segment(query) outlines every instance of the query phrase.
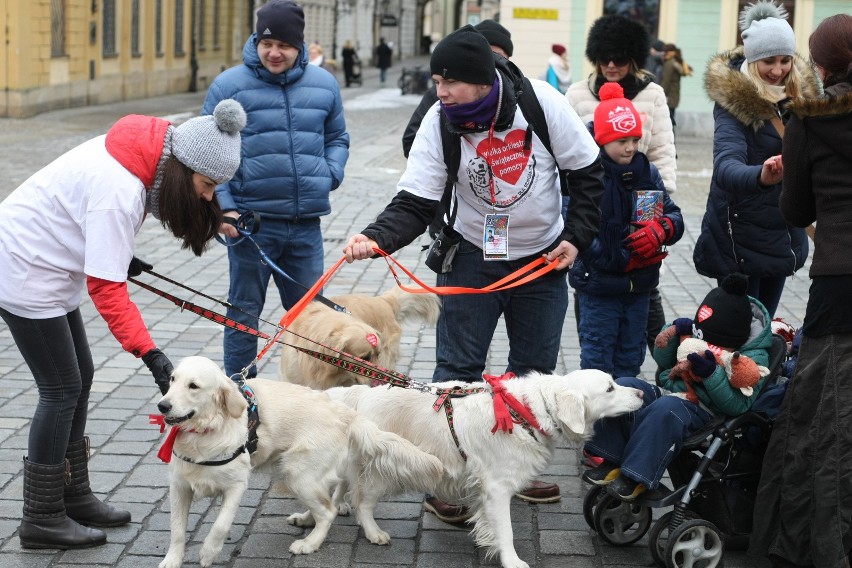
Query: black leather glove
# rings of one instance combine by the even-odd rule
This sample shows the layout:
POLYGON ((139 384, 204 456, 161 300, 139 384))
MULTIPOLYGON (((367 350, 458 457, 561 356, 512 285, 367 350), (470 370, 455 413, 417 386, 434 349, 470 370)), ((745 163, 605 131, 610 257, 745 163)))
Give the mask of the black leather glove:
POLYGON ((128 267, 128 277, 135 277, 140 275, 143 271, 152 270, 154 266, 134 256, 131 261, 128 267))
POLYGON ((141 357, 142 359, 154 377, 156 383, 159 388, 160 392, 164 395, 168 392, 172 373, 174 369, 172 364, 165 354, 161 350, 154 348, 141 357))

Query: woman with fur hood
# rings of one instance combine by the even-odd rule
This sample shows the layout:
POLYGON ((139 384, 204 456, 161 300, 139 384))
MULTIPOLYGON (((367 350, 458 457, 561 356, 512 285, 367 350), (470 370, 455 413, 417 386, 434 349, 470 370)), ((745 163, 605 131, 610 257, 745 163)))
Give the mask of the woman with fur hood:
POLYGON ((838 14, 825 19, 810 36, 810 54, 824 83, 825 93, 817 98, 796 98, 789 106, 792 115, 785 129, 783 154, 784 166, 780 208, 785 220, 798 227, 807 227, 816 221, 815 250, 810 271, 812 282, 805 314, 797 365, 775 423, 764 460, 755 509, 750 552, 763 555, 769 554, 777 566, 813 566, 835 568, 850 566, 847 555, 852 547, 852 487, 849 482, 848 466, 852 453, 852 434, 848 426, 852 395, 848 378, 852 372, 852 310, 848 292, 852 284, 852 262, 848 253, 852 245, 852 178, 848 175, 852 164, 852 14, 838 14))
MULTIPOLYGON (((596 20, 589 31, 585 54, 596 70, 586 80, 573 83, 566 92, 566 97, 583 122, 588 123, 593 120, 595 110, 600 102, 599 89, 607 82, 618 82, 624 93, 642 117, 642 135, 638 148, 658 170, 667 191, 672 194, 676 189, 676 153, 673 128, 666 95, 662 87, 653 81, 655 76, 638 67, 646 61, 650 48, 651 39, 645 27, 638 22, 616 15, 607 15, 596 20)), ((653 354, 654 339, 666 321, 659 289, 655 286, 650 292, 647 332, 647 344, 653 354)), ((577 322, 582 308, 576 300, 574 307, 577 322)))
POLYGON ((814 98, 819 92, 819 81, 805 60, 796 54, 795 35, 786 20, 787 11, 771 2, 761 1, 746 8, 739 17, 744 46, 716 55, 710 60, 705 77, 705 90, 714 103, 714 156, 712 180, 705 213, 693 256, 697 271, 702 275, 720 280, 734 271, 749 275, 749 295, 759 299, 773 317, 778 306, 786 279, 804 264, 809 251, 805 229, 792 227, 785 222, 778 208, 783 168, 781 144, 785 123, 789 116, 788 105, 792 97, 814 98))

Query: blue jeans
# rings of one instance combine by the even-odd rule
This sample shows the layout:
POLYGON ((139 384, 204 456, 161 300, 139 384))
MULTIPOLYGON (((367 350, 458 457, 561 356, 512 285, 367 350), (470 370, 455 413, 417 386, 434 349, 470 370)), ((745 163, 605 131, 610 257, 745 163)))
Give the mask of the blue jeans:
MULTIPOLYGON (((555 369, 563 324, 568 303, 566 274, 552 272, 524 285, 505 291, 487 294, 442 295, 442 312, 437 324, 436 366, 432 381, 460 380, 470 382, 482 380, 489 348, 500 316, 504 316, 509 342, 508 365, 506 370, 521 375, 534 370, 549 374, 555 369)), ((492 284, 538 257, 533 256, 513 261, 485 261, 481 249, 462 239, 450 273, 438 275, 438 286, 459 286, 479 288, 492 284)))
POLYGON ((616 296, 599 296, 577 291, 577 301, 580 306, 578 329, 581 349, 580 358, 580 369, 598 369, 611 374, 615 377, 638 376, 645 358, 646 348, 646 333, 649 304, 649 293, 631 294, 616 296))
POLYGON ((387 76, 387 68, 380 68, 380 81, 382 84, 385 83, 387 76))
POLYGON ((32 319, 16 316, 0 308, 0 315, 6 323, 19 350, 34 377, 38 391, 38 399, 28 436, 28 459, 35 464, 56 465, 64 460, 69 441, 82 440, 85 434, 89 396, 95 368, 79 308, 63 316, 44 319, 32 319))
MULTIPOLYGON (((247 239, 231 247, 228 251, 230 270, 229 302, 240 309, 228 308, 227 315, 237 321, 256 329, 264 306, 270 275, 277 286, 282 304, 285 310, 290 308, 306 293, 306 289, 288 280, 262 262, 256 247, 247 239)), ((252 237, 273 262, 295 281, 309 288, 320 278, 323 272, 323 243, 319 217, 295 222, 280 220, 263 219, 259 231, 252 237)), ((254 360, 258 352, 257 337, 226 327, 224 335, 224 361, 225 371, 229 376, 242 370, 254 360)), ((256 376, 257 368, 253 365, 248 376, 256 376)))
MULTIPOLYGON (((769 313, 770 318, 773 318, 780 302, 787 277, 783 276, 771 277, 763 277, 749 276, 747 294, 752 297, 757 299, 762 303, 769 313)), ((717 281, 721 284, 721 280, 717 281)))
POLYGON ((714 416, 698 405, 672 395, 665 395, 662 389, 634 376, 615 379, 619 385, 636 388, 644 391, 643 407, 635 412, 602 419, 595 423, 593 437, 585 446, 587 451, 621 467, 622 474, 653 489, 658 485, 668 465, 679 453, 684 440, 702 428, 714 416))

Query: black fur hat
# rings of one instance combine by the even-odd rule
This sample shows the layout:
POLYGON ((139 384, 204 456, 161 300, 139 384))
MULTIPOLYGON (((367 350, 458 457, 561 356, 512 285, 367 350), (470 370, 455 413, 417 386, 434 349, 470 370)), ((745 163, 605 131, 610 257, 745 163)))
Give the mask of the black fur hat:
POLYGON ((649 53, 650 47, 650 37, 645 27, 639 22, 615 15, 608 15, 600 18, 594 22, 589 32, 587 40, 585 54, 592 64, 597 65, 598 59, 618 59, 626 57, 632 60, 641 69, 649 53))

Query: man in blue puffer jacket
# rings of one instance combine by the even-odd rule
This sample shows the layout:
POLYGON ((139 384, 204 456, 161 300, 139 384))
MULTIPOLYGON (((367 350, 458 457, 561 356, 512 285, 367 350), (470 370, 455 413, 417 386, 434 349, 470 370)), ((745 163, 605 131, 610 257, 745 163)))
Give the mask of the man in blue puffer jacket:
MULTIPOLYGON (((314 284, 323 273, 323 243, 319 218, 330 213, 329 193, 341 184, 349 151, 349 142, 338 83, 326 70, 308 64, 307 48, 304 42, 304 14, 301 7, 287 0, 271 0, 258 11, 256 31, 243 47, 243 63, 220 74, 211 84, 201 114, 210 114, 220 100, 233 97, 242 104, 248 116, 247 125, 243 131, 240 168, 230 182, 217 186, 217 197, 225 216, 235 218, 249 210, 258 213, 262 220, 259 231, 253 238, 274 263, 296 282, 306 286, 314 284)), ((304 288, 287 280, 260 261, 259 253, 251 242, 244 241, 229 248, 230 279, 229 302, 240 309, 229 308, 227 316, 256 329, 263 306, 270 276, 275 280, 284 308, 289 309, 305 292, 304 288)), ((228 375, 239 372, 253 361, 257 353, 256 337, 227 328, 224 337, 224 366, 228 375)), ((232 238, 239 235, 234 227, 224 223, 221 231, 232 238)), ((257 374, 253 367, 248 376, 257 374)))

